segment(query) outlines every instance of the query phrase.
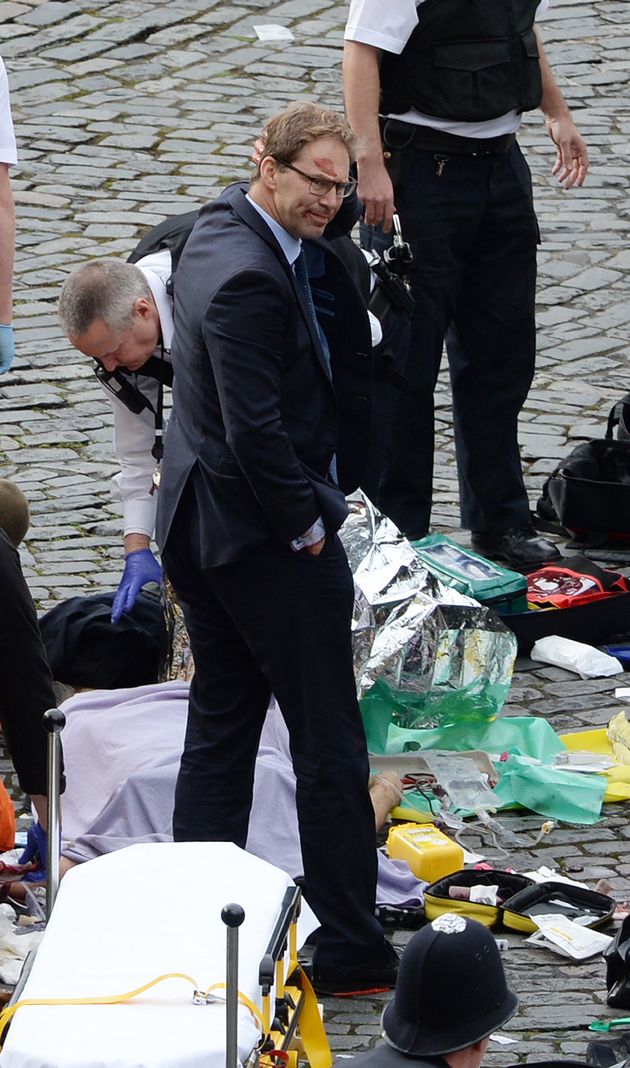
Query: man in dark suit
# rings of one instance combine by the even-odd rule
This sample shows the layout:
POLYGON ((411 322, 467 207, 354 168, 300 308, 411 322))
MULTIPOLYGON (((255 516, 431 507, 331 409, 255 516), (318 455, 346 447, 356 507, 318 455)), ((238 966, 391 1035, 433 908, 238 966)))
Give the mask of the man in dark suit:
POLYGON ((359 483, 369 428, 370 333, 363 299, 330 246, 318 240, 354 184, 348 177, 355 137, 341 116, 308 103, 290 108, 269 123, 264 153, 250 187, 233 187, 202 211, 180 261, 175 286, 174 411, 168 429, 159 498, 157 536, 167 570, 182 603, 195 662, 186 738, 175 799, 174 835, 177 840, 227 840, 245 846, 259 737, 271 692, 277 698, 290 732, 307 897, 321 922, 312 974, 321 993, 345 993, 388 988, 394 984, 398 961, 374 915, 376 867, 374 816, 368 793, 368 759, 355 690, 351 651, 352 576, 336 532, 346 516, 345 494, 359 483), (301 239, 309 241, 308 276, 301 239))

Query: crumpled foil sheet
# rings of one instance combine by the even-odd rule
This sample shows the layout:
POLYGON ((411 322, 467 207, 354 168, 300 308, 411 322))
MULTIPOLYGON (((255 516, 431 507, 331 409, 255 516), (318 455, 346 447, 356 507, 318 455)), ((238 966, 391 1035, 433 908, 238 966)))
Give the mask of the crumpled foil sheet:
POLYGON ((437 726, 458 719, 492 717, 501 709, 509 688, 516 651, 516 638, 495 613, 468 597, 443 585, 425 569, 411 546, 390 520, 380 514, 363 494, 358 493, 349 499, 350 513, 340 533, 353 573, 357 592, 353 636, 358 695, 364 697, 379 679, 400 694, 423 695, 427 701, 413 700, 408 716, 400 713, 400 702, 394 719, 402 726, 437 726))

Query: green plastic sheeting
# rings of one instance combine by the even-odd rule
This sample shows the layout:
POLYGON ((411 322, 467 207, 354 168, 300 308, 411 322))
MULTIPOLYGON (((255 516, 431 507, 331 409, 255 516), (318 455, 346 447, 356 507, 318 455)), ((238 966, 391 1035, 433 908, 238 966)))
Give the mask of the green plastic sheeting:
POLYGON ((600 816, 606 785, 606 777, 594 774, 572 772, 546 765, 532 765, 519 756, 511 756, 499 765, 500 779, 493 791, 498 801, 497 809, 508 807, 515 803, 549 818, 566 822, 590 824, 597 822, 600 816))
MULTIPOLYGON (((392 755, 430 749, 457 752, 468 750, 484 750, 493 758, 500 778, 494 790, 497 810, 521 806, 549 818, 572 823, 591 824, 599 819, 606 786, 606 779, 599 775, 571 772, 553 766, 556 755, 566 748, 546 720, 536 717, 504 717, 488 722, 462 722, 432 729, 402 727, 392 722, 393 701, 397 698, 390 690, 386 703, 384 691, 376 692, 382 684, 377 683, 361 703, 369 751, 375 754, 392 755), (507 760, 497 761, 498 755, 509 753, 507 760)), ((431 813, 431 808, 422 794, 414 791, 405 795, 406 805, 431 813)), ((433 803, 433 814, 437 813, 439 803, 433 803)), ((407 693, 405 699, 406 706, 410 697, 407 693)))
POLYGON ((482 749, 495 755, 505 752, 524 755, 551 762, 557 753, 566 748, 545 719, 532 717, 505 717, 488 721, 486 715, 479 721, 452 722, 446 726, 426 729, 401 726, 392 721, 398 712, 398 706, 405 709, 412 708, 415 701, 422 701, 422 696, 406 694, 398 695, 380 680, 360 702, 369 751, 376 754, 389 754, 409 752, 424 749, 435 749, 455 751, 482 749))
MULTIPOLYGON (((489 722, 503 707, 509 688, 509 681, 494 683, 487 681, 481 688, 478 680, 457 689, 435 688, 421 694, 396 690, 380 678, 361 699, 360 704, 370 751, 374 753, 403 752, 404 748, 390 749, 390 731, 394 730, 394 722, 400 729, 408 731, 410 738, 421 733, 431 734, 446 729, 463 729, 469 726, 479 728, 489 722), (440 721, 449 726, 431 729, 421 727, 427 720, 440 721)), ((431 748, 439 747, 431 742, 431 748)), ((415 745, 407 748, 420 748, 415 745)))

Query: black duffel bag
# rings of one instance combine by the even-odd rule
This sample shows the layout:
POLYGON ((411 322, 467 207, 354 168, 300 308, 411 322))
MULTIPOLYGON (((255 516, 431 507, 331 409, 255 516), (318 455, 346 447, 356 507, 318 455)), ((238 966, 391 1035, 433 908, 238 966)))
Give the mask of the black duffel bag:
POLYGON ((626 394, 610 411, 605 439, 594 439, 581 443, 555 469, 545 484, 536 509, 537 516, 547 522, 557 521, 568 531, 584 540, 589 538, 630 541, 630 441, 627 437, 627 427, 630 423, 630 394, 626 394), (616 427, 618 431, 618 440, 613 437, 616 427))
POLYGON ((164 673, 169 650, 169 636, 161 598, 148 590, 141 590, 132 609, 123 613, 118 624, 111 624, 111 611, 115 592, 73 597, 53 607, 40 618, 39 623, 48 661, 54 678, 75 688, 112 689, 143 686, 156 683, 164 673))

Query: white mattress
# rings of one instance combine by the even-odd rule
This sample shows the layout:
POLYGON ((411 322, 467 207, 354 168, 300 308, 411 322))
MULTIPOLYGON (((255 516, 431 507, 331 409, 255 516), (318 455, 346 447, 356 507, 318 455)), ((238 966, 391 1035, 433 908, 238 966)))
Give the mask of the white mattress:
MULTIPOLYGON (((228 843, 158 843, 135 845, 101 857, 70 871, 62 881, 54 911, 24 990, 22 998, 79 997, 115 994, 130 990, 166 972, 187 972, 204 989, 225 979, 226 929, 220 917, 222 906, 233 901, 243 906, 246 918, 240 930, 239 989, 261 1007, 258 970, 290 879, 279 869, 228 843)), ((168 980, 131 1002, 108 1006, 23 1006, 15 1014, 0 1059, 1 1068, 198 1068, 225 1068, 225 1008, 223 1004, 192 1005, 192 986, 180 980, 168 980)), ((239 1008, 239 1055, 242 1061, 258 1040, 258 1029, 248 1009, 239 1008)), ((301 941, 318 925, 311 910, 304 903, 299 932, 301 941)))

